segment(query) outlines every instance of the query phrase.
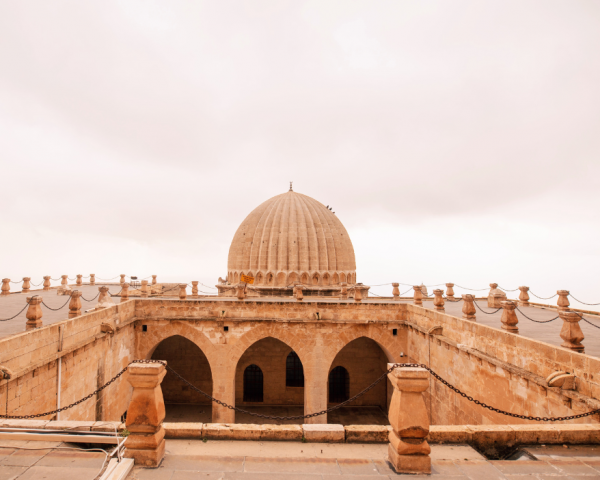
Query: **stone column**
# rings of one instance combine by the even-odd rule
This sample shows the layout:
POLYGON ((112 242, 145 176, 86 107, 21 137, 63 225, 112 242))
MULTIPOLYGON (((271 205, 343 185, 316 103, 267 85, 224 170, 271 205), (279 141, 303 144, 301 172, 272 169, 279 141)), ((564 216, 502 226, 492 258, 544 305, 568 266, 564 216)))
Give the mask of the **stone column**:
POLYGON ((166 373, 165 365, 157 363, 146 364, 142 363, 133 363, 128 368, 128 380, 133 388, 132 397, 127 410, 126 427, 130 434, 126 442, 126 457, 134 459, 136 464, 153 467, 157 467, 163 459, 165 448, 163 421, 165 417, 165 408, 163 396, 160 385, 166 373))
POLYGON ((557 306, 559 311, 568 311, 569 309, 570 303, 568 299, 570 292, 565 290, 558 290, 557 293, 559 297, 557 301, 557 306))
MULTIPOLYGON (((235 377, 236 365, 232 365, 229 357, 223 355, 216 358, 213 364, 214 368, 211 367, 213 374, 213 390, 212 395, 217 399, 227 404, 235 406, 235 377)), ((213 402, 212 407, 212 423, 235 423, 235 411, 213 402)))
POLYGON ((584 339, 584 335, 579 324, 581 318, 579 314, 575 312, 561 310, 558 312, 560 317, 563 321, 563 325, 559 336, 565 341, 560 345, 580 353, 584 353, 584 346, 580 343, 584 339))
POLYGON ((361 302, 363 298, 363 290, 361 286, 357 285, 355 285, 354 290, 354 301, 357 302, 361 302))
POLYGON ((446 294, 446 298, 452 301, 454 301, 455 300, 453 286, 454 288, 454 284, 452 283, 447 283, 446 286, 447 287, 446 294))
POLYGON ((398 302, 400 293, 399 288, 399 283, 392 283, 393 291, 392 289, 393 300, 398 302))
POLYGON ((518 322, 518 319, 515 312, 516 304, 512 301, 502 301, 503 312, 501 318, 502 328, 512 333, 517 334, 519 331, 517 326, 518 322))
POLYGON ((52 276, 44 276, 43 279, 44 279, 43 286, 43 290, 45 291, 49 291, 51 287, 51 281, 50 283, 51 277, 52 276))
POLYGON ((129 300, 129 290, 130 284, 128 283, 124 283, 122 286, 122 288, 120 302, 124 302, 128 300, 129 300))
POLYGON ((69 303, 69 311, 68 318, 73 318, 81 315, 81 308, 82 306, 81 301, 82 291, 74 290, 71 295, 71 299, 69 303))
POLYGON ((90 285, 94 286, 95 284, 95 274, 91 273, 93 274, 90 274, 90 285))
POLYGON ((76 275, 77 280, 76 281, 76 286, 81 286, 83 282, 82 281, 82 274, 77 274, 79 275, 76 275))
POLYGON ((199 281, 192 281, 192 296, 194 297, 198 297, 198 287, 199 281))
POLYGON ((9 278, 6 278, 2 279, 2 284, 1 291, 0 295, 10 295, 10 280, 9 278))
POLYGON ((148 292, 148 280, 142 280, 141 283, 141 297, 148 297, 149 293, 148 292))
POLYGON ((186 287, 187 289, 187 284, 179 284, 179 299, 181 300, 185 300, 187 296, 186 287))
POLYGON ((294 285, 294 295, 296 299, 296 301, 300 302, 303 301, 303 286, 301 285, 294 285))
POLYGON ((471 294, 463 294, 462 296, 463 302, 463 306, 462 310, 463 314, 463 318, 474 321, 476 318, 476 310, 474 304, 475 296, 471 294))
POLYGON ((346 282, 342 282, 341 285, 340 296, 340 300, 347 300, 348 298, 348 285, 346 282))
MULTIPOLYGON (((389 435, 388 458, 397 473, 431 473, 430 447, 426 440, 429 430, 429 420, 423 394, 429 385, 429 372, 423 368, 408 367, 404 368, 397 368, 387 375, 394 388, 388 417, 393 430, 389 435)), ((389 369, 393 364, 388 364, 389 369)))
POLYGON ((43 299, 39 296, 33 296, 26 299, 29 305, 26 315, 27 320, 26 325, 26 330, 30 330, 42 327, 42 313, 41 304, 43 299))
POLYGON ((529 287, 525 286, 522 286, 518 287, 520 291, 518 305, 521 306, 529 306, 529 302, 530 298, 528 293, 529 289, 529 287))
POLYGON ((436 312, 437 311, 445 312, 445 301, 443 297, 443 293, 444 293, 442 289, 435 289, 437 290, 433 290, 434 298, 433 304, 435 308, 436 312))
POLYGON ((414 294, 413 299, 414 297, 414 303, 415 305, 422 306, 422 300, 423 296, 421 290, 421 286, 413 286, 414 294))
POLYGON ((29 277, 25 277, 23 278, 22 293, 29 293, 31 286, 30 282, 31 278, 29 277))
POLYGON ((150 284, 155 285, 157 284, 157 275, 152 275, 152 283, 150 284))
MULTIPOLYGON (((313 357, 303 365, 305 377, 304 400, 304 414, 306 415, 322 411, 327 409, 328 393, 328 382, 329 366, 324 365, 323 359, 326 358, 321 349, 313 350, 313 357)), ((327 414, 317 416, 302 420, 308 424, 327 424, 327 414)))
POLYGON ((246 284, 241 283, 237 285, 236 284, 237 296, 238 300, 243 301, 245 298, 246 294, 245 290, 246 286, 246 284))
POLYGON ((126 275, 127 274, 120 274, 120 285, 122 286, 126 281, 125 279, 126 275))

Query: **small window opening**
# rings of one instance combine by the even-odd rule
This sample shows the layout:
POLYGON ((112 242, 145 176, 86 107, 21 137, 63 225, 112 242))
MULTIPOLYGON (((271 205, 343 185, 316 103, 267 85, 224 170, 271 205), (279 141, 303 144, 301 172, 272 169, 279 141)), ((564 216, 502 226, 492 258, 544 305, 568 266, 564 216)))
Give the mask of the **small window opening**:
POLYGON ((243 402, 263 402, 263 371, 256 365, 252 364, 247 367, 244 372, 243 385, 244 383, 243 398, 243 402))
POLYGON ((304 381, 303 366, 296 352, 292 351, 287 357, 286 362, 286 387, 304 387, 304 381))
POLYGON ((393 329, 392 332, 393 336, 397 336, 397 329, 393 329))
POLYGON ((142 330, 143 332, 147 332, 147 325, 142 325, 142 330))
POLYGON ((227 332, 229 331, 229 327, 228 326, 224 326, 224 331, 227 332))
POLYGON ((341 366, 337 366, 329 373, 329 403, 339 403, 349 399, 349 375, 346 369, 341 366))

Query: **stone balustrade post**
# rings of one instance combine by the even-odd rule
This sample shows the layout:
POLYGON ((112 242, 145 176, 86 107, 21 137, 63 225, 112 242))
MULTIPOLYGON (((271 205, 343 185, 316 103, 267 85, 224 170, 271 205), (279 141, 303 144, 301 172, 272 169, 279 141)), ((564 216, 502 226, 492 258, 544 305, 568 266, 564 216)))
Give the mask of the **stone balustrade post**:
POLYGON ((490 291, 488 295, 488 308, 502 308, 502 302, 507 300, 506 294, 502 290, 498 289, 498 283, 490 283, 490 291))
POLYGON ((68 275, 61 275, 61 287, 64 288, 68 287, 68 275))
POLYGON ((60 295, 69 295, 73 292, 72 291, 68 284, 68 275, 61 275, 61 284, 59 288, 57 290, 57 294, 60 295))
POLYGON ((95 280, 96 282, 95 276, 96 275, 92 273, 91 275, 90 273, 90 284, 91 286, 95 286, 95 280))
POLYGON ((294 295, 296 299, 296 301, 300 302, 303 301, 303 291, 304 287, 302 285, 296 284, 298 285, 294 285, 294 295))
POLYGON ((413 286, 414 294, 413 296, 414 304, 422 307, 423 303, 422 301, 423 297, 421 289, 421 286, 413 286))
POLYGON ((141 287, 140 291, 141 293, 141 297, 147 297, 149 296, 148 289, 148 280, 142 280, 141 283, 141 287))
POLYGON ((346 282, 342 282, 341 285, 340 296, 340 300, 347 300, 348 298, 348 285, 346 282))
POLYGON ((125 279, 126 275, 127 274, 120 274, 120 285, 122 286, 126 281, 125 279))
MULTIPOLYGON (((431 449, 426 440, 429 430, 429 419, 424 399, 422 394, 429 387, 429 373, 426 369, 418 367, 407 367, 403 368, 397 368, 387 375, 394 389, 392 397, 388 417, 393 430, 389 434, 388 458, 397 473, 431 473, 431 449)), ((392 368, 392 364, 388 364, 388 368, 392 368)))
POLYGON ((187 284, 179 284, 179 299, 181 300, 185 300, 187 296, 187 294, 186 287, 187 289, 187 284))
POLYGON ((43 279, 44 279, 43 286, 43 290, 45 291, 49 291, 51 287, 51 276, 44 276, 43 279))
POLYGON ((1 291, 0 295, 10 295, 10 280, 9 278, 6 278, 2 279, 2 284, 1 291))
POLYGON ((26 330, 30 330, 42 327, 42 314, 41 304, 43 299, 39 296, 33 296, 26 299, 29 304, 28 309, 26 313, 27 322, 26 323, 26 330))
POLYGON ((122 286, 122 288, 120 298, 120 302, 124 302, 128 300, 129 300, 129 290, 130 284, 128 283, 124 283, 122 286))
POLYGON ((241 283, 236 286, 237 292, 237 299, 241 301, 242 301, 245 299, 246 295, 246 284, 242 283, 241 283))
POLYGON ((133 458, 136 464, 152 467, 157 467, 163 459, 165 450, 164 430, 163 423, 165 416, 165 408, 162 390, 160 385, 166 373, 165 365, 158 363, 133 363, 128 367, 127 378, 133 389, 131 400, 127 409, 126 429, 131 433, 127 438, 125 456, 129 458, 133 458))
POLYGON ((198 297, 198 287, 199 281, 192 281, 192 296, 194 297, 198 297))
POLYGON ((529 289, 529 287, 525 286, 522 286, 518 287, 520 291, 518 305, 521 306, 529 306, 529 302, 530 298, 528 293, 529 289))
POLYGON ((100 293, 98 299, 98 303, 95 308, 106 308, 114 305, 113 301, 111 299, 109 292, 109 287, 105 286, 100 286, 98 289, 100 293))
POLYGON ((29 293, 31 286, 30 282, 31 278, 29 277, 25 277, 23 278, 22 293, 29 293))
POLYGON ((400 294, 399 287, 399 283, 392 283, 392 287, 393 287, 392 292, 393 300, 398 302, 400 294))
POLYGON ((516 307, 516 303, 512 301, 503 301, 502 306, 503 310, 501 320, 502 328, 512 333, 518 334, 519 330, 517 326, 518 322, 518 319, 515 312, 516 307))
POLYGON ((152 285, 156 285, 157 283, 157 275, 152 275, 152 285))
POLYGON ((73 318, 81 315, 81 311, 82 305, 81 301, 82 291, 74 290, 71 295, 71 299, 69 303, 69 309, 68 318, 73 318))
POLYGON ((584 353, 584 346, 580 342, 584 339, 584 335, 579 324, 581 318, 579 314, 575 312, 560 310, 558 313, 560 317, 563 321, 563 325, 560 334, 560 336, 564 341, 561 346, 575 351, 580 353, 584 353))
POLYGON ((83 277, 82 274, 77 274, 79 275, 76 275, 77 280, 76 281, 76 286, 82 286, 83 283, 82 278, 83 277))
POLYGON ((363 296, 363 290, 361 286, 357 284, 354 288, 354 301, 357 302, 362 302, 363 296))
POLYGON ((475 299, 475 296, 471 294, 462 294, 463 304, 463 309, 462 307, 463 318, 475 321, 476 319, 476 311, 474 303, 475 299))
POLYGON ((569 309, 570 303, 568 299, 570 292, 566 290, 558 290, 557 293, 559 297, 557 301, 557 309, 560 311, 568 311, 569 309))
POLYGON ((452 283, 446 283, 447 290, 446 291, 446 298, 452 301, 454 301, 455 300, 453 286, 454 288, 454 284, 452 283))
POLYGON ((433 290, 434 298, 433 304, 436 311, 444 312, 445 310, 445 301, 443 297, 444 290, 440 289, 435 289, 437 290, 433 290))

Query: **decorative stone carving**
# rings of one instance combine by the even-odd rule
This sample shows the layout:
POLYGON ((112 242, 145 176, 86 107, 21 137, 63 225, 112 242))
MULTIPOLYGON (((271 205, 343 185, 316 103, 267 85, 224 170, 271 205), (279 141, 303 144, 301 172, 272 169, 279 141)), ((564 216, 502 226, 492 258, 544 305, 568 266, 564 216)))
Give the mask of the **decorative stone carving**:
POLYGON ((101 332, 104 333, 108 333, 112 335, 115 333, 115 325, 112 323, 107 322, 103 322, 102 324, 101 322, 101 332))
POLYGON ((474 304, 475 296, 471 294, 462 294, 463 304, 463 309, 462 307, 463 318, 474 321, 476 318, 476 310, 474 304))
POLYGON ((99 293, 98 303, 95 308, 97 309, 110 307, 115 305, 111 299, 109 292, 109 288, 106 286, 100 286, 99 289, 100 295, 99 293))
POLYGON ((152 467, 158 467, 164 456, 165 446, 163 422, 165 417, 165 409, 163 395, 160 385, 166 373, 165 366, 159 363, 144 364, 140 363, 134 363, 129 366, 127 379, 133 388, 132 397, 127 410, 126 428, 130 433, 127 439, 125 456, 134 459, 136 464, 152 467))
POLYGON ((563 390, 575 390, 575 382, 576 376, 563 371, 554 372, 548 376, 546 380, 549 387, 555 387, 560 388, 563 390))
POLYGON ((68 275, 62 275, 61 278, 61 284, 59 288, 57 290, 57 295, 71 295, 72 291, 68 284, 68 275))
POLYGON ((157 275, 152 275, 152 283, 150 284, 155 285, 157 284, 157 275))
POLYGON ((361 302, 363 298, 363 289, 358 283, 354 288, 354 301, 357 302, 361 302))
POLYGON ((299 284, 295 284, 297 285, 294 285, 294 295, 296 299, 297 302, 303 301, 303 286, 299 284))
POLYGON ((124 302, 128 300, 129 300, 129 290, 130 284, 128 283, 124 283, 122 286, 122 288, 120 296, 120 302, 124 302))
POLYGON ((581 318, 579 314, 575 312, 560 310, 558 313, 560 317, 563 321, 563 325, 559 336, 565 341, 560 345, 563 347, 568 348, 580 353, 584 353, 584 346, 580 343, 584 339, 584 335, 579 324, 581 318))
POLYGON ((96 279, 95 278, 95 274, 90 274, 90 285, 94 286, 95 284, 96 279))
MULTIPOLYGON (((397 368, 387 375, 394 388, 388 417, 393 430, 389 434, 388 458, 397 473, 431 473, 430 447, 426 440, 429 430, 429 420, 423 394, 429 385, 429 372, 423 368, 405 367, 407 368, 397 368)), ((388 364, 389 369, 393 364, 388 364)))
POLYGON ((9 278, 6 278, 2 279, 2 284, 1 291, 0 295, 10 295, 10 280, 9 278))
POLYGON ((198 297, 198 287, 199 281, 192 281, 192 296, 194 297, 198 297))
POLYGON ((454 301, 455 300, 453 286, 454 288, 454 284, 452 283, 447 283, 446 286, 447 287, 446 294, 446 298, 452 301, 454 301))
POLYGON ((502 328, 512 333, 518 333, 518 326, 517 328, 518 320, 515 311, 516 306, 515 302, 511 301, 502 301, 503 312, 501 318, 502 328))
POLYGON ((439 311, 444 312, 445 310, 445 301, 443 297, 444 290, 440 289, 435 289, 437 290, 433 290, 434 298, 433 304, 436 311, 439 311))
POLYGON ((43 279, 44 279, 43 286, 43 290, 45 291, 49 291, 51 287, 51 276, 44 276, 43 279))
POLYGON ((557 293, 559 297, 557 301, 557 309, 560 311, 568 311, 569 309, 570 303, 568 299, 570 292, 566 290, 558 290, 557 293))
POLYGON ((29 304, 28 309, 26 313, 27 322, 26 323, 26 330, 30 330, 42 327, 42 313, 41 304, 43 299, 39 296, 33 296, 26 299, 29 304))
POLYGON ((346 282, 342 282, 341 285, 340 296, 340 300, 347 300, 348 298, 348 285, 346 282))
POLYGON ((400 293, 399 288, 399 283, 392 283, 393 291, 392 289, 393 300, 398 302, 400 293))
POLYGON ((525 286, 522 286, 518 287, 520 291, 518 305, 521 306, 529 306, 529 302, 530 298, 528 293, 529 289, 529 287, 525 286))
POLYGON ((185 300, 187 296, 187 294, 186 287, 187 289, 187 284, 179 284, 179 299, 181 300, 185 300))
POLYGON ((77 274, 79 275, 76 275, 77 280, 76 281, 76 286, 81 286, 83 282, 82 281, 82 274, 77 274))
POLYGON ((421 286, 413 286, 414 294, 414 304, 420 306, 422 306, 422 300, 423 296, 421 290, 421 286))
POLYGON ((120 274, 120 285, 122 286, 126 281, 125 279, 126 275, 127 274, 120 274))
POLYGON ((246 293, 246 284, 242 283, 241 283, 236 286, 237 292, 236 291, 238 300, 242 301, 245 299, 246 293))
POLYGON ((490 283, 490 291, 488 295, 488 308, 502 308, 502 302, 507 300, 507 296, 502 290, 498 289, 498 284, 494 283, 490 283))
POLYGON ((77 290, 76 290, 71 293, 71 299, 69 303, 69 309, 68 318, 73 318, 81 315, 81 310, 82 306, 81 301, 82 292, 77 290))
POLYGON ((141 297, 148 297, 149 293, 148 288, 148 280, 142 280, 141 283, 141 287, 140 291, 141 293, 141 297))
POLYGON ((22 293, 29 293, 31 286, 30 282, 31 278, 29 277, 25 277, 23 278, 22 293))

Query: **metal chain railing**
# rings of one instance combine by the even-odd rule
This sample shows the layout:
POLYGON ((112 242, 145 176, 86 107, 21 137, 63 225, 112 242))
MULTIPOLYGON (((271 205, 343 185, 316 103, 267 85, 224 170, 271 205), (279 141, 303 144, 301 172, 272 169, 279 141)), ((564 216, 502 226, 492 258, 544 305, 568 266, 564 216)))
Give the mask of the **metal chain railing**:
POLYGON ((591 306, 595 306, 600 305, 600 303, 586 303, 579 300, 574 297, 570 294, 568 295, 574 300, 584 305, 591 306))
POLYGON ((554 296, 548 297, 540 297, 533 293, 534 292, 529 291, 529 293, 530 293, 535 297, 542 300, 549 300, 557 296, 559 295, 557 294, 552 295, 554 296))
POLYGON ((533 319, 529 317, 525 314, 517 307, 515 307, 517 311, 527 319, 536 323, 548 323, 553 321, 559 318, 559 316, 557 316, 551 319, 547 320, 539 320, 533 319))
POLYGON ((97 299, 98 298, 100 293, 98 293, 94 298, 87 300, 89 299, 85 299, 82 295, 80 298, 84 301, 87 302, 91 302, 97 299))
POLYGON ((12 317, 5 319, 0 319, 0 321, 9 321, 17 317, 27 309, 30 303, 31 302, 27 301, 26 304, 21 311, 20 311, 15 315, 12 317))
POLYGON ((61 310, 63 308, 70 302, 71 298, 70 298, 71 296, 69 294, 69 299, 62 306, 57 308, 53 308, 44 303, 43 299, 41 303, 41 304, 50 310, 55 311, 61 310))
POLYGON ((487 312, 482 309, 477 303, 478 302, 474 301, 474 304, 482 313, 487 314, 494 314, 503 309, 503 307, 501 307, 496 310, 492 312, 487 312))

